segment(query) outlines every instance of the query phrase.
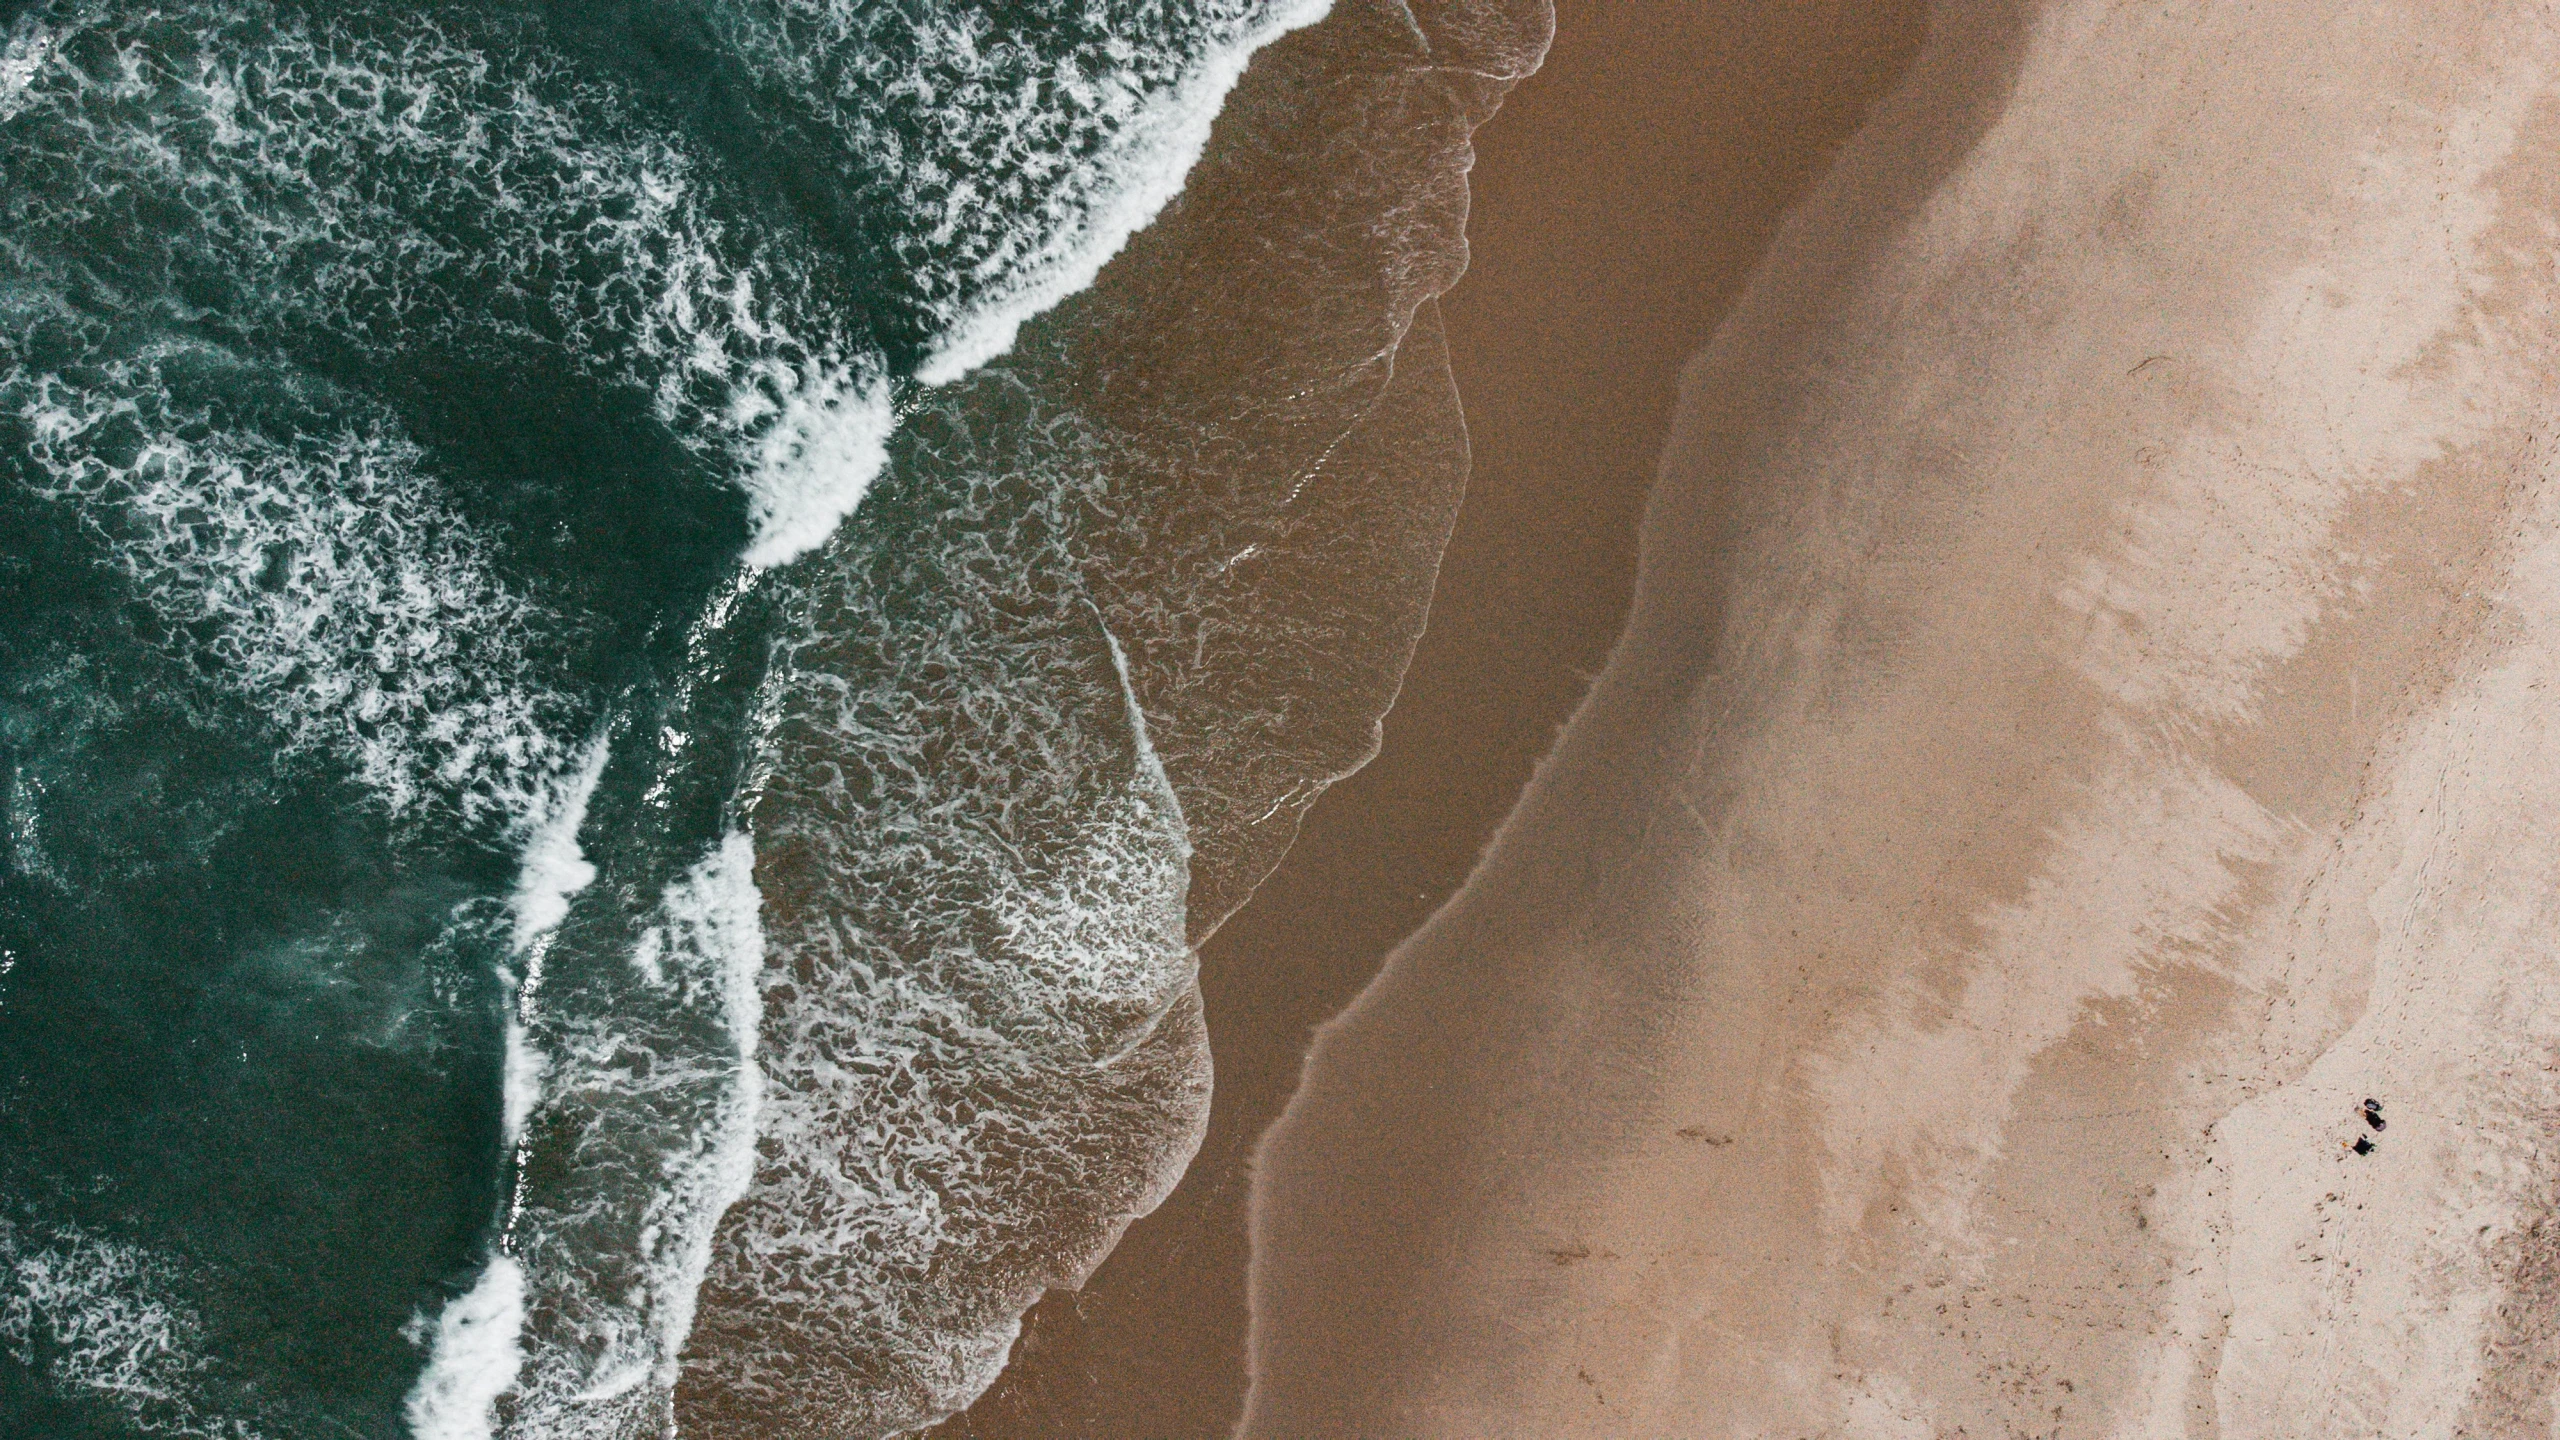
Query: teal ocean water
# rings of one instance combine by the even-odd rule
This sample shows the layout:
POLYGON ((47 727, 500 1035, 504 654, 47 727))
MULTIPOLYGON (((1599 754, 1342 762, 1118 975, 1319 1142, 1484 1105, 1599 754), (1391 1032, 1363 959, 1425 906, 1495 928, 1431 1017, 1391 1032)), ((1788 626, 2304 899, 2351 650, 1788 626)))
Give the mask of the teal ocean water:
POLYGON ((1039 1291, 1080 1277, 1170 1185, 1198 1141, 1209 1076, 1191 949, 1278 859, 1306 803, 1367 754, 1419 625, 1465 461, 1430 302, 1461 266, 1466 137, 1543 38, 1543 7, 1247 0, 530 0, 520 3, 61 2, 0 10, 0 1436, 879 1436, 923 1425, 985 1388, 1039 1291))

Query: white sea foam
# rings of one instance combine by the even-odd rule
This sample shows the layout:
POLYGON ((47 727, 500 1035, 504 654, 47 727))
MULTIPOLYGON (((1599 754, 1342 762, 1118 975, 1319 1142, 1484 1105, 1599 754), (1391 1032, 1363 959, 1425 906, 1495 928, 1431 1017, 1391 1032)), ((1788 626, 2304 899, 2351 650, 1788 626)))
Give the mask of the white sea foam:
POLYGON ((0 42, 0 122, 5 122, 19 110, 39 71, 51 60, 60 43, 60 34, 31 14, 22 16, 11 28, 5 40, 0 42))
POLYGON ((596 870, 580 846, 579 833, 610 753, 609 738, 600 735, 586 746, 578 761, 551 781, 548 801, 525 842, 514 899, 514 948, 519 955, 529 955, 540 938, 559 925, 567 915, 571 899, 595 880, 596 870))
POLYGON ((753 457, 745 470, 751 537, 743 558, 748 567, 759 570, 785 564, 823 543, 856 508, 887 462, 887 442, 895 423, 886 377, 875 374, 862 377, 831 377, 797 386, 750 448, 753 457))
POLYGON ((678 1378, 681 1352, 692 1327, 719 1219, 750 1188, 764 1084, 756 1059, 763 1009, 759 983, 765 958, 752 840, 738 831, 668 894, 663 924, 644 935, 642 945, 659 953, 653 984, 661 988, 699 986, 714 993, 736 1064, 707 1137, 669 1164, 669 1183, 652 1208, 652 1228, 667 1237, 660 1273, 653 1275, 654 1383, 671 1391, 678 1378), (667 956, 699 956, 695 971, 667 978, 667 956))
POLYGON ((541 1101, 548 1062, 528 1031, 525 1015, 541 985, 541 942, 566 918, 573 898, 593 882, 597 872, 577 839, 609 755, 609 738, 601 735, 589 743, 578 764, 551 780, 549 800, 525 841, 513 903, 513 969, 505 978, 511 990, 503 1038, 502 1089, 503 1140, 511 1151, 520 1143, 526 1121, 541 1101))
POLYGON ((542 1097, 549 1066, 546 1058, 532 1040, 521 1020, 511 1014, 504 1025, 501 1083, 502 1121, 502 1141, 511 1153, 520 1143, 527 1123, 542 1097))
POLYGON ((143 1432, 219 1440, 255 1440, 255 1431, 246 1419, 209 1417, 200 1390, 205 1364, 200 1317, 174 1295, 179 1277, 175 1263, 147 1250, 64 1227, 38 1239, 0 1220, 0 1352, 24 1366, 42 1365, 52 1382, 71 1393, 86 1393, 112 1404, 143 1432))
POLYGON ((524 1319, 525 1279, 522 1269, 510 1256, 494 1254, 472 1290, 448 1304, 437 1321, 429 1363, 406 1402, 405 1412, 414 1440, 489 1440, 496 1423, 496 1401, 515 1385, 524 1360, 519 1341, 524 1319))
POLYGON ((753 1175, 763 1083, 757 1060, 764 946, 752 842, 733 832, 668 887, 629 954, 581 975, 578 986, 534 995, 533 1019, 558 1067, 549 1104, 567 1108, 558 1131, 576 1135, 517 1211, 509 1242, 522 1262, 540 1326, 526 1337, 527 1358, 510 1433, 541 1440, 598 1440, 667 1430, 682 1355, 721 1217, 746 1190, 753 1175))
POLYGON ((513 826, 527 816, 557 758, 551 715, 560 702, 536 686, 530 638, 548 622, 497 577, 478 536, 442 501, 411 443, 381 423, 352 421, 279 439, 223 425, 209 410, 173 400, 171 369, 255 373, 214 347, 173 344, 91 367, 86 378, 0 367, 0 405, 26 426, 38 494, 71 508, 107 542, 109 558, 173 625, 193 627, 226 684, 252 698, 293 749, 337 753, 396 815, 413 816, 439 801, 472 822, 513 826))
POLYGON ((1111 77, 1070 77, 1066 83, 1092 108, 1114 118, 1108 145, 1080 166, 1084 173, 1054 179, 1037 224, 1023 226, 1018 242, 979 264, 978 295, 950 317, 918 369, 917 378, 928 386, 948 383, 1010 351, 1023 325, 1092 284, 1104 266, 1178 194, 1203 153, 1215 119, 1256 52, 1284 34, 1322 20, 1331 10, 1331 0, 1288 0, 1228 42, 1216 45, 1173 83, 1152 93, 1101 95, 1093 92, 1113 85, 1111 77))
POLYGON ((880 352, 831 307, 844 282, 810 249, 739 225, 713 167, 676 137, 640 126, 612 92, 519 52, 496 56, 423 19, 404 19, 388 36, 337 26, 230 31, 228 15, 193 24, 148 12, 120 17, 130 48, 114 83, 22 81, 8 102, 29 110, 34 129, 14 140, 30 163, 55 167, 10 196, 9 227, 31 238, 76 233, 124 195, 181 194, 189 226, 170 231, 165 214, 143 224, 183 268, 225 279, 227 319, 271 330, 317 330, 391 357, 424 341, 551 344, 556 363, 649 393, 674 438, 724 468, 748 498, 751 566, 781 564, 819 543, 855 507, 882 463, 889 405, 880 352))

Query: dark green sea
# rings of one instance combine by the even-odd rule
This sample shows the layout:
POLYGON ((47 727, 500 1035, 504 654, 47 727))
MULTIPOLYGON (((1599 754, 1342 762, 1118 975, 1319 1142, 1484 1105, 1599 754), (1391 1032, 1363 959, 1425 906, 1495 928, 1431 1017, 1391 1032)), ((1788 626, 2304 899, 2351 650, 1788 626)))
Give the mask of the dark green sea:
POLYGON ((1465 443, 1431 302, 1460 272, 1468 136, 1543 44, 1544 3, 1254 0, 532 0, 0 2, 0 1437, 871 1437, 910 1431, 962 1406, 992 1380, 1032 1299, 1084 1275, 1180 1175, 1204 1124, 1210 1061, 1192 954, 1284 852, 1307 803, 1368 756, 1419 628, 1464 475, 1465 443))

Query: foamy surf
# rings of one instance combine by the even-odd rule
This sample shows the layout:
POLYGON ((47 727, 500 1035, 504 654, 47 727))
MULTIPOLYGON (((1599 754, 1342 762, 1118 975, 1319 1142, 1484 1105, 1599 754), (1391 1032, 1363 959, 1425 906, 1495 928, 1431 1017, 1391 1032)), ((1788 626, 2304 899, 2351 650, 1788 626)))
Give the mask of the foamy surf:
POLYGON ((1135 234, 1152 223, 1178 193, 1207 145, 1213 122, 1256 52, 1291 31, 1312 25, 1330 13, 1333 0, 1292 0, 1232 40, 1217 46, 1172 84, 1139 100, 1106 151, 1089 163, 1084 177, 1059 185, 1065 213, 1046 234, 1037 234, 1001 264, 981 264, 981 295, 952 316, 917 368, 917 381, 933 387, 950 383, 1010 351, 1023 325, 1089 286, 1135 234))
MULTIPOLYGON (((528 1034, 525 1012, 539 994, 541 943, 566 918, 572 898, 595 880, 596 872, 577 839, 610 753, 609 737, 591 740, 575 767, 551 781, 548 802, 529 825, 512 906, 513 951, 519 968, 510 981, 511 1001, 505 1026, 502 1074, 503 1134, 510 1151, 520 1144, 526 1121, 540 1103, 549 1065, 528 1034)), ((426 1367, 407 1398, 406 1414, 416 1440, 487 1440, 494 1426, 497 1400, 515 1387, 523 1362, 524 1272, 518 1260, 502 1249, 492 1252, 472 1288, 446 1305, 434 1325, 426 1367)))
POLYGON ((59 43, 59 34, 32 15, 25 15, 12 25, 4 41, 0 41, 0 122, 4 122, 16 113, 38 72, 50 59, 59 43))
POLYGON ((554 1440, 664 1433, 672 1425, 672 1396, 719 1219, 747 1187, 752 1171, 763 1087, 756 1056, 762 1009, 757 983, 765 960, 752 843, 733 831, 670 885, 632 944, 590 954, 574 985, 527 992, 527 1027, 548 1058, 539 1135, 523 1161, 557 1177, 523 1183, 505 1237, 541 1321, 526 1333, 507 1434, 554 1440), (637 1052, 650 1058, 636 1074, 625 1058, 637 1052))
POLYGON ((751 1185, 764 1084, 756 1059, 763 1012, 759 983, 765 957, 752 843, 744 833, 733 833, 668 899, 665 924, 645 933, 632 961, 653 987, 713 985, 735 1061, 733 1079, 723 1094, 708 1142, 671 1167, 675 1177, 652 1219, 670 1258, 652 1328, 655 1352, 647 1379, 671 1394, 709 1264, 717 1222, 751 1185), (713 967, 707 981, 696 967, 675 968, 680 957, 698 957, 713 967))
POLYGON ((831 377, 795 385, 754 445, 743 483, 747 491, 750 538, 742 559, 750 570, 762 570, 788 563, 823 544, 857 507, 887 462, 887 443, 895 422, 886 376, 831 377))
POLYGON ((718 1221, 751 1179, 762 1079, 754 1061, 762 1009, 757 986, 764 958, 752 842, 733 831, 666 889, 653 918, 622 955, 563 978, 549 973, 551 938, 597 873, 576 840, 608 755, 601 738, 557 785, 554 803, 528 840, 516 911, 516 947, 524 969, 507 1032, 506 1104, 510 1147, 523 1145, 527 1119, 543 1114, 548 1133, 575 1130, 586 1168, 564 1185, 520 1186, 494 1252, 471 1289, 448 1304, 434 1324, 428 1362, 406 1405, 418 1440, 484 1440, 498 1432, 499 1400, 512 1396, 507 1434, 555 1440, 661 1432, 718 1221), (626 1075, 624 1056, 651 1057, 643 1076, 626 1075), (529 1306, 545 1318, 528 1331, 529 1306))
POLYGON ((414 1440, 488 1440, 495 1428, 497 1401, 515 1386, 523 1361, 520 1340, 524 1315, 525 1281, 521 1267, 510 1256, 494 1254, 471 1290, 448 1305, 435 1322, 430 1359, 406 1404, 406 1418, 414 1440))
POLYGON ((35 1237, 0 1219, 0 1352, 27 1366, 41 1365, 61 1386, 98 1396, 144 1433, 223 1440, 258 1440, 245 1420, 205 1415, 197 1393, 204 1365, 201 1318, 174 1295, 177 1268, 167 1257, 75 1229, 35 1237))
POLYGON ((578 837, 611 751, 609 736, 599 736, 589 743, 573 768, 551 781, 547 806, 532 824, 524 848, 512 904, 514 948, 520 956, 533 957, 538 943, 567 917, 570 901, 596 879, 596 867, 587 859, 578 837))

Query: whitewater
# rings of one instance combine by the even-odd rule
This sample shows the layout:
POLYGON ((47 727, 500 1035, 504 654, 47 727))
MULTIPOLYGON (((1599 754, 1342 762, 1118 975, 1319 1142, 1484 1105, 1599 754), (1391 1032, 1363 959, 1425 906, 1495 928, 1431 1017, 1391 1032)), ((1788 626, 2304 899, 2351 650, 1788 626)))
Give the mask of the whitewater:
POLYGON ((1285 847, 1303 805, 1366 756, 1418 625, 1464 463, 1444 372, 1394 359, 1459 267, 1465 136, 1500 85, 1454 45, 1500 20, 1363 5, 1378 73, 1280 81, 1336 90, 1339 109, 1254 103, 1255 142, 1203 170, 1214 127, 1256 56, 1330 13, 1322 0, 892 5, 816 0, 515 7, 63 2, 12 7, 0 67, 0 857, 0 1421, 54 1435, 526 1437, 900 1434, 984 1391, 1042 1289, 1076 1283, 1177 1179, 1204 1125, 1210 1080, 1194 949, 1285 847), (1202 266, 1260 156, 1302 156, 1309 191, 1254 271, 1202 266))

